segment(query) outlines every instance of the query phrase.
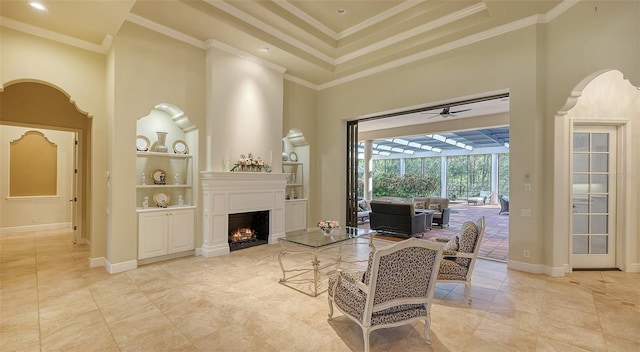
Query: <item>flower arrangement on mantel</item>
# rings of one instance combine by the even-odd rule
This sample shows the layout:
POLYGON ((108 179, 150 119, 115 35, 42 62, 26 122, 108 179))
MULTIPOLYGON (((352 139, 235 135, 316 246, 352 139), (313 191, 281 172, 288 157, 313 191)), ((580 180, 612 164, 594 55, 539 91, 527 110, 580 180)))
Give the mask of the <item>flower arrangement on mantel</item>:
POLYGON ((322 220, 317 223, 317 227, 324 231, 325 233, 329 233, 333 230, 339 227, 339 225, 338 221, 332 220, 322 220))
POLYGON ((259 157, 254 157, 251 152, 246 155, 240 155, 240 159, 234 164, 230 171, 260 172, 263 171, 267 172, 271 172, 271 166, 259 157))

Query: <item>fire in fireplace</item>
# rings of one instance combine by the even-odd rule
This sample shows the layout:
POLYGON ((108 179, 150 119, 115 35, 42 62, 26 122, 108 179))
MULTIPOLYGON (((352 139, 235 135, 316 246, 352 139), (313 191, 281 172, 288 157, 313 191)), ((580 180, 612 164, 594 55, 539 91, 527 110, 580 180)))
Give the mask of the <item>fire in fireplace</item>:
POLYGON ((269 211, 259 211, 243 213, 229 214, 228 223, 228 242, 231 251, 241 249, 268 243, 269 231, 269 211))

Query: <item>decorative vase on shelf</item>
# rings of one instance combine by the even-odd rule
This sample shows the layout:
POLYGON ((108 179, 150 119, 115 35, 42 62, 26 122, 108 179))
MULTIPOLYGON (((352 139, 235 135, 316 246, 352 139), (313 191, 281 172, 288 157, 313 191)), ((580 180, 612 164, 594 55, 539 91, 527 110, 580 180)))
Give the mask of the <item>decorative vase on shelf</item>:
POLYGON ((158 131, 157 133, 156 131, 157 137, 157 145, 155 149, 156 152, 164 152, 162 153, 168 152, 168 148, 166 145, 166 140, 167 132, 158 131))
POLYGON ((331 235, 333 233, 334 229, 326 228, 324 230, 324 234, 327 235, 331 235))

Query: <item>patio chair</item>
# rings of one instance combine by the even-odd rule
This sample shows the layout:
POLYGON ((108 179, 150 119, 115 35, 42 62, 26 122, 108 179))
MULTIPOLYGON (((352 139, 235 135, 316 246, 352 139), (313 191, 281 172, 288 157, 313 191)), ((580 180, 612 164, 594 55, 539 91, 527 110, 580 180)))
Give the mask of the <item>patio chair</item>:
POLYGON ((509 198, 505 196, 501 195, 497 198, 499 198, 499 200, 501 208, 499 212, 499 216, 500 215, 504 213, 509 213, 509 198))
POLYGON ((367 270, 356 272, 339 271, 329 279, 328 297, 329 309, 329 321, 333 316, 334 304, 342 313, 361 327, 364 340, 364 350, 368 352, 370 332, 377 329, 399 326, 418 320, 425 320, 424 331, 426 342, 430 344, 429 332, 431 303, 433 298, 435 282, 442 257, 442 244, 411 238, 386 248, 376 250, 370 253, 367 270))
POLYGON ((476 196, 474 196, 468 197, 468 205, 474 204, 475 205, 483 205, 487 204, 487 200, 489 200, 491 195, 491 191, 482 191, 476 196))
MULTIPOLYGON (((437 280, 438 283, 463 283, 465 286, 465 292, 468 303, 471 304, 471 283, 472 275, 478 253, 485 230, 485 220, 484 216, 475 222, 469 221, 464 222, 460 230, 460 234, 455 236, 444 245, 443 259, 440 265, 437 280)), ((444 239, 436 239, 440 242, 444 239)))

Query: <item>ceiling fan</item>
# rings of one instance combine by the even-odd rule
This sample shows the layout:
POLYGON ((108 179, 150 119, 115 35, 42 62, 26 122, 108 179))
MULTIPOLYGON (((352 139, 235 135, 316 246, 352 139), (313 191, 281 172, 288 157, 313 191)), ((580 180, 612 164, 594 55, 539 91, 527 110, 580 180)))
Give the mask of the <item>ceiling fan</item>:
POLYGON ((452 116, 454 117, 457 116, 453 114, 464 112, 471 110, 472 109, 465 109, 454 111, 450 111, 450 107, 444 107, 442 111, 438 113, 431 113, 423 112, 423 114, 430 114, 435 115, 428 118, 432 118, 438 116, 445 118, 452 116))

